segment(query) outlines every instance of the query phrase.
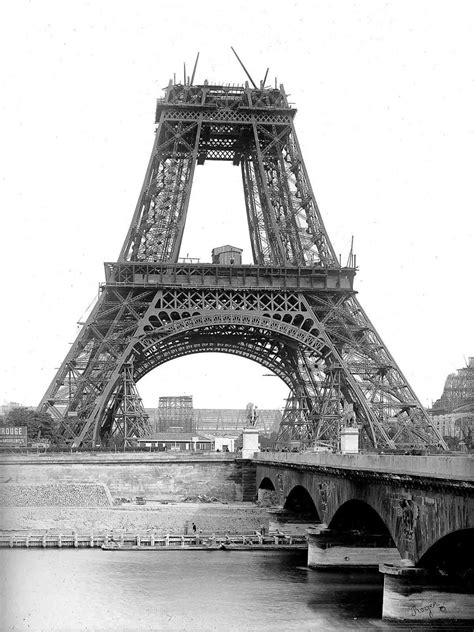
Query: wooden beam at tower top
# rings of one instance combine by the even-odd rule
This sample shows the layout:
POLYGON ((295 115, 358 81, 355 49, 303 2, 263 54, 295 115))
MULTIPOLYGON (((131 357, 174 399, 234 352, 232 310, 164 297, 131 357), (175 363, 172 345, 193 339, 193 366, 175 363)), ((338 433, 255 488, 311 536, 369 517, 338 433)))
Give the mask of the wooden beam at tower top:
POLYGON ((244 71, 251 82, 254 88, 257 89, 257 86, 253 80, 251 76, 247 70, 245 66, 241 60, 233 47, 231 45, 231 48, 233 52, 238 60, 244 71))

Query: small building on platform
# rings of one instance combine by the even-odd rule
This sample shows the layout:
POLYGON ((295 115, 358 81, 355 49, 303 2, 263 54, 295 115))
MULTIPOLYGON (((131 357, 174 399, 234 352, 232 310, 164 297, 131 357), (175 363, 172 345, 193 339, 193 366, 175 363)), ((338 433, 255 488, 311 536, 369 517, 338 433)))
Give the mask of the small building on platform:
POLYGON ((237 437, 232 437, 214 436, 214 448, 216 452, 235 452, 235 441, 237 437))
POLYGON ((225 245, 220 247, 214 248, 212 251, 212 264, 231 265, 242 265, 242 254, 243 250, 234 246, 229 245, 225 245))
POLYGON ((145 437, 142 437, 137 440, 140 447, 145 448, 151 448, 160 451, 214 451, 214 441, 210 438, 192 433, 175 433, 157 432, 145 437))

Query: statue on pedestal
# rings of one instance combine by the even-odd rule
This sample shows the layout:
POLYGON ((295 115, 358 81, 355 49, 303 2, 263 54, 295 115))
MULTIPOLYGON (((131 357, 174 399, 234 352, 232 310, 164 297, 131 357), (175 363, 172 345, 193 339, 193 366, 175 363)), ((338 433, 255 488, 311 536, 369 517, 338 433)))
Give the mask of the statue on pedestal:
POLYGON ((246 408, 247 426, 250 427, 255 427, 258 416, 257 407, 256 405, 251 402, 247 404, 246 408))

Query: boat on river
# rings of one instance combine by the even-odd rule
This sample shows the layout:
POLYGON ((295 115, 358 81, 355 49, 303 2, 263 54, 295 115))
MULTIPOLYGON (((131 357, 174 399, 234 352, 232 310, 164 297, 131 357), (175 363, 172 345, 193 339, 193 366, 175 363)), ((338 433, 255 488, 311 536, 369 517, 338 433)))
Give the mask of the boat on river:
POLYGON ((235 551, 278 550, 295 550, 307 548, 307 538, 299 534, 295 535, 279 534, 264 536, 251 534, 253 535, 197 536, 182 536, 172 535, 161 537, 152 537, 138 538, 134 543, 114 540, 103 543, 101 549, 109 551, 155 551, 178 550, 220 550, 235 551))

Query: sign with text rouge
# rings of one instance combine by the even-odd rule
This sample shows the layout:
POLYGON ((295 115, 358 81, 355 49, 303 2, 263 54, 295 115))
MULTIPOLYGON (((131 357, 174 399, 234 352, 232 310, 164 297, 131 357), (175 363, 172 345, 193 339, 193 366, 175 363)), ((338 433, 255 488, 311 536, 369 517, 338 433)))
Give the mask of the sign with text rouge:
POLYGON ((0 426, 0 447, 27 447, 27 426, 0 426))

